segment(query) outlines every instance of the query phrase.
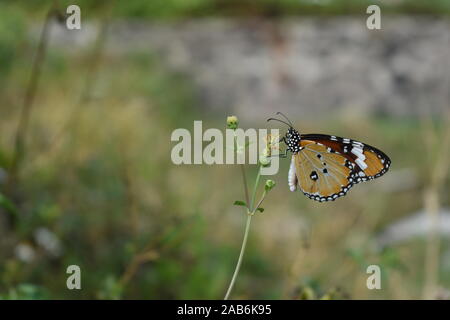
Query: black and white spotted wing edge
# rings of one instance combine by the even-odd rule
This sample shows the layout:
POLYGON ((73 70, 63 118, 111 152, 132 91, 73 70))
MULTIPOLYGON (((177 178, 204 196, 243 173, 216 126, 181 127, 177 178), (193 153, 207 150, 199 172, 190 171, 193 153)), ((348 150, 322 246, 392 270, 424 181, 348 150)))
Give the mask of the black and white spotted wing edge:
POLYGON ((301 139, 317 141, 328 141, 339 144, 342 148, 332 147, 327 144, 331 152, 341 153, 356 157, 355 162, 356 163, 355 170, 356 175, 355 180, 355 184, 366 181, 372 180, 385 174, 389 169, 391 165, 391 160, 384 152, 372 146, 353 139, 339 137, 337 136, 321 134, 305 134, 301 135, 301 139), (368 151, 371 152, 377 156, 383 166, 381 170, 375 174, 367 176, 364 172, 368 165, 363 161, 365 160, 364 151, 368 151))

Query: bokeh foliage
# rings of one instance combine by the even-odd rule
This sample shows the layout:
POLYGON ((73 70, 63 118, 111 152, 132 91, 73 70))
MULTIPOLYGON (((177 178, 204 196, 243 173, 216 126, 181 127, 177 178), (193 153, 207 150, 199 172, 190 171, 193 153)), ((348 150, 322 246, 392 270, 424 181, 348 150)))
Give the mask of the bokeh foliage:
MULTIPOLYGON (((370 4, 381 4, 385 13, 404 14, 427 14, 446 15, 450 14, 450 3, 445 0, 430 0, 426 1, 418 0, 382 1, 360 0, 155 0, 149 1, 130 0, 126 1, 118 1, 114 5, 114 14, 118 17, 161 19, 199 18, 203 17, 220 16, 249 17, 253 16, 274 17, 280 17, 308 15, 337 15, 362 14, 370 4)), ((88 14, 97 15, 107 6, 111 4, 111 0, 100 0, 96 1, 84 0, 69 1, 59 1, 62 7, 72 4, 78 4, 83 8, 88 9, 88 14)), ((20 0, 13 1, 33 15, 45 9, 53 0, 37 0, 31 1, 20 0)))
MULTIPOLYGON (((94 48, 72 55, 57 51, 48 51, 30 124, 30 132, 19 182, 12 191, 6 183, 13 153, 15 130, 36 46, 27 36, 27 30, 39 26, 50 0, 0 2, 0 188, 0 297, 5 299, 92 298, 104 299, 221 298, 232 273, 242 234, 243 213, 231 203, 241 196, 239 170, 232 166, 174 166, 170 161, 170 133, 177 127, 191 128, 193 120, 201 118, 211 127, 225 127, 226 114, 210 114, 205 118, 190 79, 165 68, 157 58, 148 53, 130 54, 121 57, 103 53, 86 99, 82 99, 94 48), (82 269, 82 291, 69 291, 66 287, 66 266, 77 263, 82 269)), ((275 178, 277 185, 266 204, 264 214, 257 217, 235 294, 235 298, 420 298, 423 281, 424 241, 420 239, 380 251, 374 250, 371 245, 377 233, 394 220, 422 207, 422 192, 429 174, 429 161, 417 142, 422 140, 420 119, 365 118, 354 124, 340 116, 311 123, 293 119, 305 131, 315 131, 319 128, 344 136, 356 137, 382 147, 393 158, 393 169, 410 168, 419 175, 419 184, 406 191, 383 191, 383 181, 377 181, 354 190, 347 197, 333 204, 317 204, 297 194, 290 194, 286 185, 287 163, 282 161, 282 171, 275 178), (380 264, 384 270, 383 291, 369 292, 365 287, 365 267, 370 264, 380 264)), ((311 1, 288 0, 278 1, 163 0, 147 1, 128 0, 116 2, 113 15, 117 18, 177 19, 210 16, 260 16, 306 14, 344 14, 360 12, 370 1, 331 1, 328 5, 319 7, 311 1)), ((428 1, 400 1, 390 7, 391 12, 449 13, 448 1, 428 1)), ((107 1, 77 1, 92 20, 107 6, 107 1)), ((443 259, 440 277, 442 286, 450 287, 450 269, 443 259)), ((266 125, 249 121, 240 125, 262 127, 266 125)), ((441 252, 448 252, 448 242, 443 242, 441 252)), ((440 133, 444 129, 435 118, 440 133)), ((443 195, 443 201, 448 204, 448 195, 443 195)))

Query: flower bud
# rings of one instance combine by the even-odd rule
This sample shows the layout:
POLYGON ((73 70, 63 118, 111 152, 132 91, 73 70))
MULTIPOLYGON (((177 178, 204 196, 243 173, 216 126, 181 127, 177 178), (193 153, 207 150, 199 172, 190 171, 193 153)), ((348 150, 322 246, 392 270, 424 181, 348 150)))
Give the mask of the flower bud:
POLYGON ((237 129, 238 125, 239 122, 237 117, 235 116, 228 116, 227 119, 227 126, 228 128, 233 130, 237 129))
POLYGON ((276 184, 275 181, 268 179, 270 180, 266 180, 265 187, 265 191, 267 192, 274 188, 276 184))
POLYGON ((260 155, 259 160, 260 164, 264 167, 265 167, 269 166, 271 162, 271 158, 269 157, 263 152, 264 153, 260 155))

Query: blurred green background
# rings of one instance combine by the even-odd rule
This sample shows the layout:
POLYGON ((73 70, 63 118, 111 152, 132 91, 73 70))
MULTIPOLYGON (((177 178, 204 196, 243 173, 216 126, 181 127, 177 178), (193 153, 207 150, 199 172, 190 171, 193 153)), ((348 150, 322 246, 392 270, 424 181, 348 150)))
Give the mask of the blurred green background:
MULTIPOLYGON (((136 1, 57 1, 56 15, 64 25, 64 9, 70 4, 80 4, 83 22, 98 24, 101 31, 90 44, 76 51, 51 44, 53 34, 39 38, 53 1, 0 1, 0 299, 222 299, 231 278, 239 252, 245 221, 243 208, 233 206, 233 201, 243 199, 240 172, 238 166, 174 166, 170 160, 171 132, 176 128, 191 128, 194 120, 204 120, 204 127, 224 128, 230 111, 240 118, 240 127, 267 128, 264 119, 283 109, 269 108, 252 118, 259 109, 243 110, 236 106, 212 108, 199 97, 197 84, 189 74, 169 67, 159 54, 149 49, 113 54, 106 44, 113 23, 127 21, 150 22, 153 26, 206 19, 277 21, 312 18, 325 22, 328 17, 353 15, 365 22, 365 10, 372 1, 310 1, 290 0, 276 1, 174 0, 136 1), (66 268, 72 264, 80 265, 82 272, 82 290, 68 290, 66 268)), ((420 114, 396 115, 388 110, 390 101, 385 101, 382 112, 373 111, 362 116, 348 117, 348 112, 323 113, 307 118, 296 112, 290 118, 302 132, 321 132, 360 139, 385 151, 393 161, 392 170, 383 178, 354 188, 347 196, 335 202, 321 204, 289 191, 287 184, 288 160, 282 160, 280 173, 272 178, 278 183, 265 203, 265 212, 254 218, 244 262, 232 297, 242 299, 292 299, 315 298, 349 299, 399 299, 448 298, 450 287, 450 246, 444 232, 432 231, 381 246, 383 231, 399 219, 407 219, 423 209, 425 220, 448 213, 449 195, 448 160, 449 117, 440 108, 429 112, 425 103, 420 114), (366 267, 377 263, 382 269, 382 290, 367 290, 366 267)), ((393 18, 417 15, 446 20, 450 12, 449 2, 444 0, 418 1, 383 1, 382 10, 393 18)), ((256 166, 247 166, 250 178, 256 175, 256 166)))

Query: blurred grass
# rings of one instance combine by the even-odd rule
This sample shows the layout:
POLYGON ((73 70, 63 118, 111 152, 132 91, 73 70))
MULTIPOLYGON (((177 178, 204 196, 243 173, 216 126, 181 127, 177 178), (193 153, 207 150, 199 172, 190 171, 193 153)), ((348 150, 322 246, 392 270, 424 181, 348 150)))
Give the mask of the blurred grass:
MULTIPOLYGON (((226 114, 204 114, 191 83, 185 76, 168 71, 156 58, 146 54, 135 54, 122 57, 103 55, 87 101, 79 103, 90 62, 91 50, 69 58, 56 51, 50 51, 45 62, 31 121, 20 183, 13 193, 5 185, 12 154, 13 138, 35 48, 25 36, 28 14, 37 15, 47 1, 26 2, 27 11, 19 9, 26 4, 20 1, 10 6, 3 4, 0 13, 0 55, 2 71, 0 78, 0 186, 2 193, 0 208, 0 299, 64 299, 73 298, 126 299, 221 298, 231 276, 241 241, 244 215, 231 204, 242 196, 238 167, 229 166, 174 166, 170 160, 170 133, 177 127, 191 128, 193 120, 204 119, 206 127, 225 127, 226 114), (71 291, 66 288, 66 266, 78 264, 82 271, 82 291, 71 291), (61 249, 56 249, 38 237, 38 230, 48 230, 61 249), (17 219, 10 219, 11 210, 16 212, 17 219), (18 30, 12 37, 10 30, 18 30)), ((419 184, 407 190, 383 191, 383 179, 359 186, 337 202, 320 204, 288 191, 286 180, 288 161, 282 161, 280 173, 274 178, 278 183, 265 205, 265 212, 254 219, 249 245, 235 292, 235 298, 287 298, 332 296, 338 291, 341 298, 420 298, 424 279, 425 241, 418 239, 377 252, 370 246, 376 234, 387 224, 422 207, 422 195, 429 173, 429 161, 421 146, 420 120, 379 117, 354 120, 342 115, 313 122, 292 119, 303 132, 327 132, 342 136, 355 137, 385 150, 393 160, 392 174, 400 168, 410 168, 420 176, 419 184), (382 291, 367 291, 365 267, 370 264, 379 264, 383 271, 382 291)), ((170 17, 190 15, 197 16, 196 11, 207 13, 206 1, 189 1, 151 2, 145 7, 138 6, 136 1, 121 2, 116 10, 126 16, 170 17)), ((450 287, 450 269, 444 261, 440 270, 440 285, 450 287)), ((448 205, 448 178, 441 201, 448 205)), ((449 253, 449 242, 444 240, 441 247, 441 253, 449 253)), ((265 127, 265 123, 244 123, 242 127, 265 127)), ((440 135, 444 128, 441 119, 434 119, 440 135)), ((446 5, 444 1, 429 1, 439 8, 446 5)), ((329 9, 331 14, 339 13, 338 9, 329 9)), ((348 11, 353 1, 341 10, 348 11)), ((294 2, 285 1, 286 8, 294 2)))
MULTIPOLYGON (((364 14, 368 6, 374 4, 380 5, 384 13, 393 14, 415 14, 450 15, 450 3, 446 0, 407 0, 391 1, 387 0, 374 2, 370 0, 155 0, 149 1, 129 0, 127 1, 117 1, 114 6, 114 15, 121 18, 126 17, 130 18, 169 19, 196 18, 216 16, 251 17, 274 17, 308 15, 335 15, 364 14)), ((111 1, 107 0, 100 0, 96 1, 84 0, 71 1, 67 0, 59 0, 60 5, 64 8, 71 4, 77 4, 82 8, 82 12, 89 17, 98 16, 111 1)), ((33 15, 40 13, 53 0, 36 0, 32 2, 24 0, 16 0, 17 5, 25 9, 33 15)))

